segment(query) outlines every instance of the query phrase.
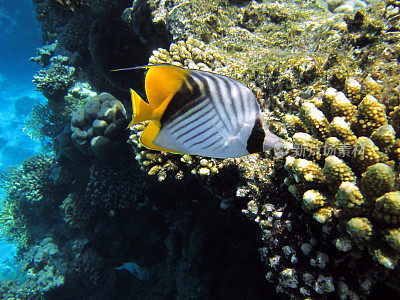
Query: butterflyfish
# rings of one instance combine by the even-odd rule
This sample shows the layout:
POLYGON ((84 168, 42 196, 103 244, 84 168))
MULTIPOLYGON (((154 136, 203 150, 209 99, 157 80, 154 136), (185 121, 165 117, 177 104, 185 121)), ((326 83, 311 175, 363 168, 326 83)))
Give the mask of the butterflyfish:
POLYGON ((143 68, 148 69, 145 78, 145 91, 148 102, 146 102, 131 88, 131 94, 133 113, 133 118, 128 127, 147 120, 151 120, 140 136, 140 143, 148 148, 161 151, 218 158, 231 158, 240 157, 274 148, 291 148, 290 144, 270 132, 263 120, 260 108, 254 94, 243 84, 229 77, 210 72, 198 70, 191 70, 166 64, 136 67, 128 69, 136 69, 143 68))

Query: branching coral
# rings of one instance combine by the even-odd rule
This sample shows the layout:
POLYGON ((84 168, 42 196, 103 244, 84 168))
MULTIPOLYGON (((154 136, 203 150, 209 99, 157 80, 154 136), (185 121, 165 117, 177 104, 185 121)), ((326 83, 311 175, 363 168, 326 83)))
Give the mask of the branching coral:
POLYGON ((57 41, 53 43, 36 49, 36 52, 37 56, 29 58, 31 59, 29 60, 38 63, 42 68, 47 67, 50 63, 51 58, 53 57, 56 49, 58 45, 57 41))
POLYGON ((46 138, 53 139, 61 133, 62 133, 65 127, 69 122, 73 112, 83 106, 87 99, 95 95, 90 86, 86 83, 77 83, 69 89, 67 94, 63 99, 63 101, 59 102, 50 101, 44 105, 40 103, 34 106, 26 123, 25 128, 30 136, 34 139, 43 142, 47 142, 46 138))
POLYGON ((47 69, 43 69, 38 72, 34 77, 33 81, 36 85, 36 88, 40 91, 42 91, 46 98, 50 99, 54 101, 60 101, 61 98, 67 94, 68 89, 74 84, 75 80, 75 68, 69 65, 69 58, 65 56, 57 55, 59 56, 53 56, 50 60, 50 67, 47 69))
POLYGON ((21 247, 27 246, 28 238, 26 231, 26 227, 29 221, 27 218, 26 212, 31 205, 42 205, 53 199, 47 197, 53 192, 51 188, 52 178, 52 171, 54 171, 54 158, 50 155, 39 155, 24 162, 20 168, 16 169, 10 174, 6 180, 6 195, 0 217, 2 224, 2 231, 1 233, 4 238, 17 241, 21 247))

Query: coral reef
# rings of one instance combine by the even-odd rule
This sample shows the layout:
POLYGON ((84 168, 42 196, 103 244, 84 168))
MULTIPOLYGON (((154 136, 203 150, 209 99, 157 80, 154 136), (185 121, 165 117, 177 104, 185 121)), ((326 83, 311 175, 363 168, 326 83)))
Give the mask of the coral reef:
MULTIPOLYGON (((124 132, 128 122, 125 109, 122 103, 110 94, 103 93, 90 99, 86 102, 85 106, 73 114, 71 120, 71 138, 74 145, 83 155, 89 156, 93 155, 100 159, 106 160, 112 158, 123 149, 127 139, 128 133, 124 132)), ((62 152, 69 151, 64 148, 62 152)), ((67 156, 72 157, 67 154, 67 156)))
POLYGON ((146 171, 148 175, 156 175, 159 181, 164 181, 169 174, 173 176, 178 180, 183 178, 184 174, 196 174, 202 177, 206 177, 218 174, 221 169, 228 167, 232 164, 228 160, 200 157, 202 156, 179 155, 168 153, 164 153, 148 149, 139 143, 139 139, 138 138, 146 126, 145 124, 137 124, 130 128, 132 132, 129 138, 129 143, 132 147, 134 151, 136 160, 140 165, 142 170, 146 171))
MULTIPOLYGON (((389 161, 387 154, 392 152, 395 144, 395 138, 398 134, 391 125, 395 121, 388 112, 394 110, 382 103, 393 103, 396 108, 400 103, 399 98, 388 101, 389 96, 384 96, 380 93, 382 86, 369 76, 360 84, 353 78, 348 78, 348 96, 329 87, 321 97, 322 103, 319 110, 314 104, 315 100, 303 103, 297 122, 301 122, 305 130, 312 135, 296 132, 292 137, 296 147, 295 156, 305 157, 306 152, 318 140, 319 144, 311 150, 318 153, 313 160, 287 156, 285 166, 290 175, 285 181, 290 191, 303 205, 305 210, 313 214, 314 219, 323 226, 322 230, 329 230, 332 241, 340 251, 342 246, 337 241, 347 241, 348 247, 352 247, 354 253, 363 256, 370 253, 372 259, 388 269, 395 269, 398 253, 396 248, 397 234, 398 194, 399 182, 396 183, 399 160, 389 161), (353 92, 356 88, 365 95, 357 95, 353 92), (302 134, 306 137, 302 140, 295 137, 302 134), (351 103, 359 102, 357 106, 351 103), (372 94, 381 99, 379 101, 372 94)), ((294 118, 288 117, 289 122, 294 118)))
MULTIPOLYGON (((33 215, 41 216, 52 211, 57 213, 45 219, 54 230, 31 224, 26 228, 29 233, 36 232, 34 241, 30 241, 21 258, 28 280, 13 291, 11 286, 7 291, 3 285, 2 295, 9 297, 22 296, 27 293, 57 297, 66 296, 87 298, 94 295, 98 297, 132 297, 139 294, 148 299, 175 295, 180 298, 211 296, 217 294, 223 297, 232 297, 232 293, 245 297, 249 293, 247 289, 254 290, 263 297, 271 293, 265 283, 255 244, 259 239, 256 227, 238 213, 218 209, 219 199, 206 190, 188 175, 179 185, 171 184, 174 180, 161 184, 139 171, 137 163, 127 156, 122 156, 111 162, 95 161, 90 167, 90 172, 80 179, 77 172, 71 182, 80 182, 83 186, 76 188, 70 186, 56 197, 45 196, 53 200, 52 209, 31 205, 27 206, 33 215), (127 266, 133 264, 147 276, 143 277, 138 273, 127 271, 127 266), (126 289, 113 290, 116 285, 125 285, 126 289), (38 230, 45 236, 37 237, 38 230), (73 191, 68 195, 65 191, 73 191)), ((12 214, 15 219, 27 216, 25 212, 12 214)), ((71 174, 61 173, 60 181, 65 181, 71 174)), ((55 189, 60 187, 54 182, 47 182, 55 189)), ((80 174, 84 173, 80 164, 80 174)))
POLYGON ((88 99, 96 94, 87 83, 76 82, 67 92, 67 95, 60 101, 56 102, 49 99, 46 104, 38 104, 34 106, 25 125, 29 135, 33 138, 40 141, 45 141, 46 138, 53 140, 63 132, 66 126, 70 127, 70 120, 73 112, 83 106, 88 99))
POLYGON ((27 246, 29 235, 27 232, 27 228, 32 220, 27 212, 30 205, 36 206, 49 205, 49 201, 53 200, 49 197, 54 191, 51 186, 51 179, 56 180, 56 171, 54 168, 54 157, 45 155, 39 155, 24 162, 21 167, 16 169, 9 173, 5 179, 5 186, 6 194, 5 203, 0 213, 0 218, 2 222, 2 226, 1 230, 2 237, 11 240, 18 242, 21 247, 27 246))
MULTIPOLYGON (((9 187, 1 219, 8 224, 2 234, 19 242, 19 255, 30 278, 25 286, 1 285, 0 293, 6 298, 30 296, 60 298, 133 298, 154 299, 221 298, 238 299, 275 297, 274 290, 294 298, 366 298, 381 283, 387 293, 399 291, 398 271, 400 206, 399 185, 400 142, 399 51, 397 1, 369 5, 370 9, 347 15, 329 13, 322 3, 297 2, 265 3, 238 1, 163 1, 153 0, 123 1, 44 1, 36 3, 45 41, 51 45, 40 50, 35 60, 48 70, 39 73, 38 84, 49 97, 48 102, 33 114, 32 127, 39 137, 50 137, 58 157, 37 157, 23 165, 7 183, 9 187), (224 74, 243 82, 255 93, 271 130, 282 137, 292 139, 295 147, 288 155, 271 151, 237 159, 222 160, 157 152, 142 147, 137 140, 146 124, 133 125, 128 142, 133 151, 114 152, 115 148, 124 148, 128 108, 127 88, 141 85, 138 71, 108 72, 113 69, 149 63, 167 63, 224 74), (75 68, 66 87, 67 78, 50 76, 56 69, 75 68), (102 152, 97 144, 109 138, 118 143, 102 152), (141 52, 140 59, 132 57, 141 52)), ((354 10, 357 2, 336 1, 333 10, 354 10)))
POLYGON ((68 89, 72 86, 75 81, 74 75, 75 71, 74 67, 68 65, 69 58, 65 56, 58 55, 54 56, 50 59, 50 66, 48 69, 40 70, 34 77, 33 81, 36 85, 37 89, 43 93, 45 97, 54 101, 58 101, 67 94, 68 89))
MULTIPOLYGON (((201 156, 177 155, 169 153, 162 153, 147 149, 139 143, 138 138, 145 127, 145 123, 132 126, 129 141, 135 153, 135 158, 146 172, 150 175, 157 175, 158 181, 164 181, 169 173, 177 179, 182 179, 185 173, 197 174, 201 177, 205 177, 218 174, 220 169, 228 168, 232 163, 227 160, 206 158, 201 156)), ((206 46, 205 43, 196 39, 190 38, 186 41, 179 41, 170 45, 169 50, 159 48, 153 51, 153 55, 149 59, 149 64, 167 63, 183 67, 194 69, 200 69, 206 71, 212 71, 224 74, 228 74, 230 69, 225 68, 226 63, 222 56, 215 47, 206 46)))
POLYGON ((356 10, 363 9, 365 9, 367 5, 364 1, 358 0, 355 1, 351 0, 328 0, 327 3, 329 11, 333 12, 334 13, 352 13, 356 10))
POLYGON ((33 57, 30 58, 30 61, 37 63, 43 68, 47 67, 51 62, 50 60, 54 55, 55 51, 57 47, 57 41, 53 43, 48 45, 45 45, 41 47, 36 49, 36 52, 37 56, 33 57))
POLYGON ((149 60, 150 65, 151 64, 167 63, 191 69, 199 69, 205 71, 213 71, 218 73, 222 67, 226 65, 223 57, 215 48, 208 46, 202 41, 189 37, 186 41, 182 40, 171 44, 168 50, 161 48, 155 50, 149 60))

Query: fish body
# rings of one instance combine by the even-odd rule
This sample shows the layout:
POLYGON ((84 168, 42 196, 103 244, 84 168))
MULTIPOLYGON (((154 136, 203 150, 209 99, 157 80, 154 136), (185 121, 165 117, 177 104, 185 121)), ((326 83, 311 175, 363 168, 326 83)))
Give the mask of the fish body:
POLYGON ((244 156, 276 147, 284 146, 285 142, 270 132, 264 123, 257 100, 251 90, 241 83, 228 77, 210 72, 185 69, 171 65, 159 65, 140 67, 141 68, 148 68, 145 79, 145 91, 149 103, 145 102, 135 91, 131 90, 133 114, 130 126, 146 120, 151 121, 140 136, 140 142, 145 146, 151 149, 182 154, 198 155, 219 158, 230 158, 244 156))

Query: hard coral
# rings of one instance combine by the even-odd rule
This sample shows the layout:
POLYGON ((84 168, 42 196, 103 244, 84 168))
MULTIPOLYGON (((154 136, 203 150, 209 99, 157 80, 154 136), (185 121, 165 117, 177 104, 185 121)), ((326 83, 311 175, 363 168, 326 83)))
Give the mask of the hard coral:
POLYGON ((201 156, 180 155, 168 153, 164 153, 148 149, 139 143, 139 136, 146 126, 145 122, 144 124, 138 124, 131 127, 132 133, 129 139, 129 141, 135 153, 135 158, 141 166, 142 170, 146 171, 150 175, 157 175, 158 180, 161 181, 165 180, 169 174, 174 176, 177 180, 182 179, 185 173, 190 173, 205 177, 218 173, 220 169, 224 168, 230 164, 227 160, 207 158, 199 157, 201 156))
POLYGON ((50 61, 50 68, 40 70, 34 77, 33 82, 35 83, 38 90, 43 92, 43 93, 49 100, 58 101, 67 94, 68 89, 74 84, 75 80, 75 68, 68 64, 69 58, 65 56, 58 55, 51 58, 50 61))
POLYGON ((52 188, 52 180, 57 179, 51 175, 56 175, 54 156, 48 155, 39 155, 29 159, 23 163, 21 167, 9 174, 5 186, 6 194, 3 207, 0 213, 0 218, 2 222, 2 227, 1 234, 3 238, 17 242, 21 247, 25 247, 28 242, 29 236, 27 236, 26 227, 33 220, 25 214, 32 206, 37 206, 48 205, 53 200, 50 196, 54 191, 52 188))
POLYGON ((73 113, 78 109, 92 96, 96 95, 96 93, 92 91, 90 86, 86 83, 78 82, 71 87, 61 101, 48 100, 47 104, 37 104, 32 110, 28 120, 26 123, 26 129, 28 129, 28 134, 33 138, 39 141, 43 141, 47 138, 54 139, 63 132, 64 128, 68 124, 73 113))
POLYGON ((74 113, 71 119, 71 131, 72 129, 71 139, 78 150, 84 155, 89 156, 94 155, 98 158, 105 160, 110 159, 124 147, 127 136, 125 129, 128 123, 125 109, 122 103, 110 94, 106 93, 101 94, 93 97, 86 103, 84 107, 74 113))
POLYGON ((215 48, 208 46, 202 41, 190 37, 185 41, 182 40, 171 44, 169 50, 160 48, 154 51, 149 60, 149 64, 167 63, 191 69, 200 69, 204 71, 218 71, 218 69, 226 65, 223 56, 217 52, 215 48))
POLYGON ((357 1, 351 0, 328 0, 327 3, 329 11, 333 12, 334 13, 352 13, 356 10, 365 9, 367 5, 364 1, 360 0, 355 0, 357 1))
POLYGON ((32 57, 28 60, 38 63, 42 68, 47 67, 50 63, 51 58, 54 56, 54 53, 57 47, 57 40, 53 43, 48 45, 45 45, 41 47, 36 49, 36 52, 37 56, 33 57, 32 57))
MULTIPOLYGON (((364 80, 361 85, 354 79, 347 79, 346 95, 329 87, 325 92, 319 109, 311 101, 303 104, 297 122, 302 124, 299 128, 305 127, 310 134, 296 132, 293 137, 296 155, 302 157, 307 153, 303 149, 315 145, 311 159, 297 158, 290 156, 286 158, 286 167, 290 175, 285 181, 289 186, 289 190, 303 205, 306 211, 311 212, 316 220, 343 240, 349 240, 362 250, 367 248, 373 259, 391 270, 396 266, 397 258, 400 254, 396 246, 398 234, 397 221, 400 211, 397 203, 399 188, 395 181, 399 173, 399 161, 389 161, 388 154, 395 151, 395 135, 399 134, 392 126, 396 121, 386 110, 387 97, 379 93, 375 94, 380 100, 368 93, 382 90, 381 86, 372 79, 364 80), (298 139, 298 135, 304 135, 303 141, 298 139), (389 246, 392 250, 388 251, 389 246)), ((293 117, 287 117, 286 122, 293 128, 293 117)))

